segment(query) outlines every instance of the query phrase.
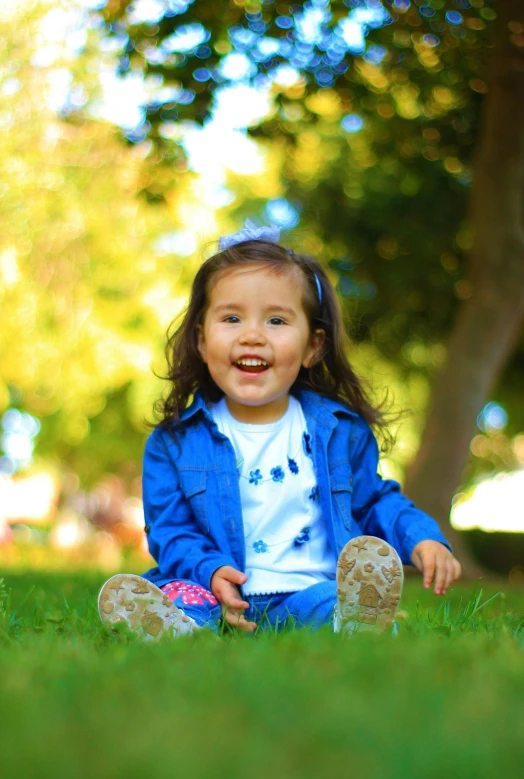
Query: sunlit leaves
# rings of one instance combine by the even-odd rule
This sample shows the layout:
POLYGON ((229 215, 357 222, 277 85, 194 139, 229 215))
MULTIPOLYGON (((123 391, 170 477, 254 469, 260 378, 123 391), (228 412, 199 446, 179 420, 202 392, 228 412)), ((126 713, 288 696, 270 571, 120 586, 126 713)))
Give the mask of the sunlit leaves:
POLYGON ((153 392, 160 389, 150 374, 153 363, 160 367, 163 329, 182 304, 185 286, 180 282, 180 271, 172 254, 166 258, 154 250, 155 240, 176 225, 176 207, 149 205, 136 194, 172 189, 173 171, 161 170, 153 181, 144 164, 144 147, 124 147, 111 126, 102 122, 62 121, 48 104, 50 70, 33 62, 34 42, 38 37, 40 10, 24 17, 24 23, 2 23, 0 42, 0 119, 5 127, 0 135, 0 208, 3 227, 0 237, 0 413, 10 406, 23 408, 41 420, 38 454, 63 458, 90 479, 122 459, 139 457, 144 431, 142 419, 150 413, 153 392), (99 450, 96 457, 85 454, 88 438, 99 450), (3 87, 16 74, 17 90, 3 87), (120 403, 108 406, 108 398, 119 396, 120 403), (109 430, 115 441, 108 446, 109 430))

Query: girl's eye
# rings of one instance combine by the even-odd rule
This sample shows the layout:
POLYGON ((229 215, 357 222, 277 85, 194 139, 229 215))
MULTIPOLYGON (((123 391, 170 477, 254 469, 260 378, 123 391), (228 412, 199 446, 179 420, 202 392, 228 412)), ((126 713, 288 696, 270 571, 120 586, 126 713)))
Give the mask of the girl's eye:
POLYGON ((278 317, 274 317, 269 320, 270 325, 271 324, 277 324, 277 325, 281 324, 285 324, 285 322, 282 318, 278 317))
POLYGON ((236 320, 235 321, 231 323, 235 323, 239 321, 239 319, 237 316, 233 315, 229 316, 224 319, 224 322, 231 322, 232 320, 236 320))

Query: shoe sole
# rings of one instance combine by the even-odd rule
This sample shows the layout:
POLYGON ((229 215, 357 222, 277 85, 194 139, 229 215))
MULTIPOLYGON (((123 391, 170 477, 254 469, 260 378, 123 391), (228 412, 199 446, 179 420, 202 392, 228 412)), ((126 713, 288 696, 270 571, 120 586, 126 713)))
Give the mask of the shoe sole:
POLYGON ((374 536, 360 536, 347 543, 340 553, 337 565, 338 626, 341 631, 350 634, 364 630, 382 631, 388 628, 393 622, 400 599, 404 577, 402 563, 395 549, 389 544, 374 536))
POLYGON ((157 640, 167 633, 178 635, 192 633, 198 625, 180 609, 155 585, 140 576, 128 574, 117 574, 108 580, 101 589, 98 600, 98 609, 101 620, 111 627, 119 623, 126 623, 129 629, 147 640, 157 640))

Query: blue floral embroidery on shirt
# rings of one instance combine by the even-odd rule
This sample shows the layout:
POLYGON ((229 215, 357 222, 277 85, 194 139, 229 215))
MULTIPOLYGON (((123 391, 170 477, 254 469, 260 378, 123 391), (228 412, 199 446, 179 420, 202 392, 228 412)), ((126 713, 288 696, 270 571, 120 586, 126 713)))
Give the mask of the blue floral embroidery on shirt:
POLYGON ((291 473, 296 474, 298 474, 299 470, 299 468, 295 460, 291 458, 288 455, 288 467, 291 473))
POLYGON ((311 436, 305 432, 303 434, 303 444, 304 450, 306 454, 307 455, 311 457, 312 453, 311 438, 311 436))
POLYGON ((309 495, 309 499, 313 501, 317 501, 319 498, 318 492, 318 487, 316 484, 312 489, 309 495))
POLYGON ((260 469, 256 469, 255 471, 250 471, 250 476, 249 483, 253 483, 256 487, 258 484, 258 482, 262 480, 262 475, 260 469))
POLYGON ((310 535, 311 527, 307 526, 306 525, 294 539, 294 546, 299 547, 309 542, 310 540, 310 535))
POLYGON ((267 552, 268 548, 268 545, 262 540, 258 540, 257 542, 253 543, 253 549, 254 549, 256 553, 263 553, 267 552))
POLYGON ((275 466, 277 467, 271 469, 270 471, 273 481, 277 482, 281 482, 284 480, 285 474, 281 466, 275 466))

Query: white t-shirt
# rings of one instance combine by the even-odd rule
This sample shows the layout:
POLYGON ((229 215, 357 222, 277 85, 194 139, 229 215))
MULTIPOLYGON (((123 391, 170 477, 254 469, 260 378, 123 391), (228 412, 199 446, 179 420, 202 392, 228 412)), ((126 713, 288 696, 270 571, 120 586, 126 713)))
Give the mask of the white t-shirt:
POLYGON ((248 579, 242 590, 246 595, 294 592, 321 581, 335 578, 336 561, 321 513, 306 421, 299 401, 290 394, 288 408, 281 420, 268 424, 248 424, 237 421, 229 412, 225 398, 210 406, 211 413, 220 431, 230 439, 236 454, 246 549, 246 572, 248 579))

